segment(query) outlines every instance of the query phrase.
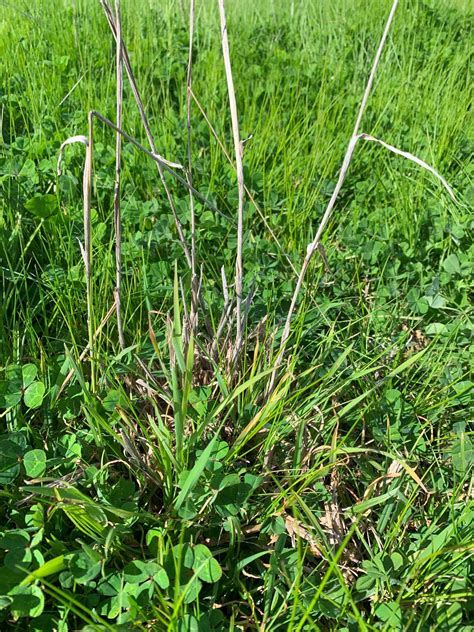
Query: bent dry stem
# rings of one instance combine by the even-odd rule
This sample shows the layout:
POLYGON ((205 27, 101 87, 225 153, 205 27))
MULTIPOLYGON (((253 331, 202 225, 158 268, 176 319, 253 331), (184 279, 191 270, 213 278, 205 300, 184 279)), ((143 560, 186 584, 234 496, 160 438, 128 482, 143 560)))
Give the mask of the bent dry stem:
MULTIPOLYGON (((160 166, 161 171, 166 170, 187 189, 213 210, 218 211, 213 205, 173 169, 182 167, 177 163, 173 163, 164 159, 160 155, 148 150, 132 137, 99 113, 91 110, 88 115, 88 122, 89 132, 88 137, 79 135, 71 137, 62 143, 58 158, 58 176, 61 172, 62 156, 66 146, 75 143, 80 143, 86 146, 85 159, 83 171, 83 217, 84 245, 80 244, 81 252, 85 267, 88 333, 89 342, 88 346, 91 357, 91 380, 92 390, 95 391, 94 344, 93 291, 92 280, 91 214, 92 175, 93 155, 93 121, 95 117, 116 132, 117 137, 123 137, 131 143, 140 151, 149 157, 160 166)), ((120 221, 115 205, 114 221, 116 232, 120 236, 120 221)), ((114 293, 116 309, 118 297, 117 287, 114 293)), ((120 184, 118 179, 116 182, 114 194, 120 184)), ((116 265, 117 277, 119 274, 119 268, 116 258, 116 265)), ((119 264, 121 261, 121 253, 118 252, 119 264)), ((114 198, 114 202, 119 198, 119 194, 114 198)))
POLYGON ((279 368, 282 362, 290 333, 291 321, 308 267, 314 253, 318 248, 321 237, 328 223, 345 180, 358 138, 359 129, 366 107, 380 60, 393 20, 399 0, 394 0, 378 47, 356 119, 353 132, 347 148, 337 182, 315 236, 314 240, 309 245, 298 278, 284 327, 279 351, 275 363, 274 370, 271 376, 268 389, 269 393, 273 389, 279 368))
MULTIPOLYGON (((118 131, 115 109, 115 67, 113 60, 105 82, 94 80, 106 73, 92 62, 104 58, 104 18, 97 2, 75 3, 76 15, 86 18, 89 72, 73 98, 54 109, 84 70, 84 51, 76 48, 67 3, 42 2, 42 30, 23 27, 15 15, 2 43, 8 53, 0 58, 19 99, 6 104, 6 127, 12 141, 0 158, 0 512, 8 518, 0 530, 0 630, 27 629, 31 620, 38 632, 47 632, 61 620, 68 629, 121 627, 229 629, 244 623, 269 632, 299 628, 337 630, 469 626, 469 613, 464 606, 472 591, 472 447, 465 421, 469 418, 470 216, 461 206, 455 209, 430 172, 409 152, 428 134, 437 143, 433 153, 417 151, 463 190, 467 187, 464 124, 468 121, 471 91, 466 89, 468 48, 458 35, 466 30, 461 14, 403 2, 403 41, 383 61, 368 105, 374 114, 390 115, 390 136, 378 117, 379 132, 362 121, 345 185, 359 183, 343 213, 350 219, 326 241, 332 244, 330 277, 315 263, 315 251, 294 309, 288 348, 274 390, 264 397, 279 347, 272 337, 280 298, 294 275, 256 213, 244 219, 253 238, 243 242, 245 315, 252 299, 252 272, 260 272, 259 292, 238 363, 229 361, 236 339, 234 270, 237 201, 230 221, 199 224, 201 206, 193 193, 196 208, 196 256, 203 252, 205 310, 199 306, 199 327, 186 345, 183 324, 190 313, 190 273, 162 190, 156 205, 144 205, 161 186, 154 166, 135 153, 122 130, 132 131, 138 141, 144 136, 134 103, 118 131), (94 119, 94 185, 91 202, 74 197, 74 174, 57 181, 57 193, 42 160, 51 158, 50 121, 56 129, 81 117, 85 136, 68 141, 93 146, 87 133, 86 93, 101 112, 110 112, 115 129, 98 129, 94 119), (117 338, 116 305, 110 300, 116 285, 113 218, 114 161, 108 150, 98 152, 98 132, 114 147, 122 137, 122 193, 128 171, 127 202, 121 199, 124 254, 122 302, 127 351, 122 353, 117 338), (84 267, 89 261, 83 234, 83 211, 91 206, 95 393, 91 394, 84 267), (43 403, 32 409, 25 392, 5 392, 13 381, 24 386, 23 376, 35 375, 45 389, 43 403), (68 53, 68 73, 53 72, 44 93, 43 63, 68 53), (28 72, 13 58, 20 38, 37 36, 35 51, 25 58, 28 72), (439 277, 442 296, 437 307, 431 307, 432 278, 439 277), (384 169, 395 160, 407 177, 385 177, 384 169), (216 333, 206 337, 204 315, 211 315, 216 333), (163 322, 174 304, 176 320, 167 330, 163 322), (141 220, 156 209, 167 222, 141 220), (384 567, 383 595, 374 569, 384 567), (412 116, 413 128, 406 135, 400 125, 412 116), (178 261, 173 295, 171 291, 173 261, 178 261), (24 576, 14 571, 20 558, 24 561, 24 576), (77 234, 85 262, 77 260, 77 234)), ((256 142, 247 154, 252 176, 246 184, 293 258, 307 231, 307 219, 331 172, 339 176, 335 153, 323 150, 342 143, 345 154, 355 121, 342 120, 348 110, 344 93, 334 101, 334 89, 360 70, 361 48, 375 51, 387 17, 379 1, 342 0, 291 4, 272 0, 226 2, 239 121, 255 131, 256 142), (301 63, 314 58, 315 76, 335 76, 332 85, 301 80, 301 63), (279 60, 280 33, 289 45, 279 60), (377 7, 379 28, 368 10, 377 7)), ((218 2, 196 3, 191 84, 225 143, 229 142, 233 173, 192 100, 192 179, 186 149, 186 62, 189 0, 122 2, 122 39, 130 32, 134 66, 146 85, 152 129, 162 129, 186 167, 168 166, 187 182, 188 189, 165 177, 176 203, 189 210, 188 193, 198 182, 209 182, 213 194, 232 209, 227 183, 237 183, 223 63, 221 69, 218 2), (168 72, 178 62, 182 85, 168 72)), ((182 226, 191 254, 188 215, 182 226)), ((157 132, 157 149, 167 153, 157 132)))
MULTIPOLYGON (((122 39, 121 47, 125 68, 139 112, 143 127, 144 127, 152 155, 158 156, 153 135, 150 128, 143 104, 135 79, 126 47, 122 39)), ((171 209, 178 234, 179 240, 190 270, 192 266, 191 256, 182 228, 171 193, 164 177, 164 166, 167 161, 162 159, 156 162, 157 170, 169 204, 171 209)), ((101 0, 101 5, 104 11, 114 38, 118 39, 117 27, 110 4, 105 0, 101 0)), ((168 164, 175 168, 178 168, 178 164, 173 163, 168 164)), ((189 186, 187 182, 185 186, 189 186)))

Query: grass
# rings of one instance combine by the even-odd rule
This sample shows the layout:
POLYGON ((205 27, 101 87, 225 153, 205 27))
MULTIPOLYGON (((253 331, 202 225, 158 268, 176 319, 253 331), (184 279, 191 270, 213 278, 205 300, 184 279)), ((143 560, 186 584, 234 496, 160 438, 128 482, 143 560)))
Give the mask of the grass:
MULTIPOLYGON (((192 185, 210 202, 211 208, 165 171, 166 195, 152 161, 122 137, 120 210, 114 192, 117 170, 114 131, 94 119, 90 303, 79 242, 84 242, 82 188, 84 146, 67 146, 60 177, 55 173, 59 147, 69 137, 86 134, 89 110, 116 121, 116 46, 99 2, 0 2, 4 20, 0 23, 0 192, 0 516, 0 626, 2 630, 425 630, 470 630, 473 612, 472 391, 472 165, 473 134, 469 36, 474 16, 467 1, 400 1, 360 130, 431 164, 453 187, 456 203, 432 174, 375 143, 359 141, 322 242, 324 257, 312 256, 291 323, 286 353, 273 388, 269 389, 301 263, 331 197, 391 2, 225 2, 239 130, 231 123, 217 2, 196 2, 189 90, 189 2, 122 1, 122 31, 158 153, 174 163, 192 164, 192 185), (248 312, 238 365, 233 362, 236 318, 216 336, 222 313, 234 314, 234 276, 238 248, 243 252, 242 310, 248 312), (121 213, 121 285, 122 345, 113 308, 116 283, 114 210, 121 213), (233 163, 238 135, 244 143, 243 239, 237 242, 240 189, 233 163), (183 252, 170 199, 192 252, 194 279, 183 252), (201 280, 201 303, 195 299, 196 278, 201 280)), ((123 129, 146 147, 148 141, 124 73, 123 129)))

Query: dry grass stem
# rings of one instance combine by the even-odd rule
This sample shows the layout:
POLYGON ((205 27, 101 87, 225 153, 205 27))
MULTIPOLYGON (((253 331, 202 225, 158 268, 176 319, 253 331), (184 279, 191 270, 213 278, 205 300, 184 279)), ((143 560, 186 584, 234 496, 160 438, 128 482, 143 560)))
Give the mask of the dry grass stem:
MULTIPOLYGON (((192 191, 195 196, 206 206, 213 211, 228 219, 222 212, 218 210, 216 206, 197 190, 193 187, 190 186, 186 179, 181 176, 169 165, 172 164, 176 165, 176 163, 164 162, 161 156, 143 147, 138 141, 123 130, 119 128, 111 121, 96 111, 92 111, 89 113, 114 131, 118 133, 129 142, 135 146, 138 150, 146 155, 161 166, 163 170, 171 174, 175 180, 181 184, 185 188, 192 191)), ((75 137, 76 138, 85 138, 80 136, 75 137)))
POLYGON ((313 241, 308 245, 306 254, 298 278, 286 320, 278 353, 268 387, 268 392, 273 389, 278 371, 284 356, 286 346, 290 331, 291 321, 307 269, 314 253, 318 248, 321 237, 331 216, 348 171, 359 136, 359 129, 366 107, 380 60, 393 20, 399 0, 394 0, 376 53, 369 77, 359 109, 351 138, 348 145, 336 185, 320 223, 313 241))
MULTIPOLYGON (((122 50, 123 60, 127 74, 135 99, 150 147, 153 156, 158 156, 154 140, 143 105, 131 66, 127 50, 122 40, 122 50)), ((159 176, 164 189, 171 209, 178 234, 179 240, 186 258, 187 263, 190 268, 192 263, 191 256, 176 209, 171 193, 165 179, 162 160, 155 160, 159 176)), ((115 39, 118 40, 117 27, 110 5, 106 0, 101 0, 101 4, 103 8, 111 30, 115 39)))
POLYGON ((62 162, 64 154, 65 147, 71 144, 80 143, 87 147, 88 143, 88 137, 81 135, 76 135, 69 138, 61 144, 59 151, 57 163, 57 175, 60 176, 62 175, 62 162))
MULTIPOLYGON (((193 182, 192 171, 192 148, 191 125, 191 102, 192 80, 193 50, 195 11, 195 0, 190 0, 189 19, 189 46, 186 88, 187 140, 187 155, 188 159, 187 172, 188 184, 192 187, 193 182)), ((190 323, 191 333, 196 330, 198 323, 198 281, 196 273, 196 231, 195 216, 194 197, 191 189, 189 191, 191 234, 191 306, 190 323)))
POLYGON ((92 257, 91 234, 91 199, 92 179, 93 157, 93 116, 89 112, 88 119, 88 127, 89 131, 88 142, 86 146, 86 154, 83 177, 83 210, 84 232, 84 241, 83 256, 85 268, 86 282, 87 317, 88 321, 89 343, 91 358, 91 380, 92 390, 95 391, 95 373, 93 357, 93 345, 94 341, 93 332, 93 303, 92 280, 92 257))
POLYGON ((242 338, 242 291, 243 269, 242 259, 243 241, 243 215, 245 192, 244 186, 243 165, 243 146, 240 139, 240 135, 236 100, 230 58, 224 0, 218 0, 220 16, 222 47, 225 68, 233 134, 238 186, 238 206, 237 229, 237 251, 235 269, 236 316, 237 322, 237 327, 235 347, 237 351, 240 349, 242 338))
MULTIPOLYGON (((62 161, 65 147, 71 144, 78 143, 85 145, 86 149, 85 154, 85 159, 83 171, 83 215, 84 237, 84 244, 79 243, 82 257, 84 262, 86 281, 87 318, 88 322, 88 347, 92 354, 94 341, 93 324, 92 283, 91 269, 92 265, 91 232, 91 197, 92 175, 93 147, 93 114, 91 111, 88 116, 88 127, 89 131, 88 136, 78 135, 69 138, 61 144, 58 157, 57 166, 57 173, 59 177, 62 172, 62 161)), ((91 359, 91 383, 94 389, 95 381, 93 361, 91 359)))
POLYGON ((424 161, 416 156, 408 152, 399 149, 377 138, 367 134, 361 133, 358 138, 368 141, 374 142, 379 144, 391 152, 409 160, 428 171, 440 181, 454 202, 457 202, 456 198, 452 189, 448 183, 434 168, 424 161))
MULTIPOLYGON (((121 152, 122 138, 120 133, 116 131, 116 158, 114 192, 114 211, 115 245, 116 287, 114 292, 116 308, 117 328, 120 347, 125 349, 125 339, 123 329, 121 310, 121 271, 122 265, 121 232, 120 188, 121 168, 121 152)), ((122 37, 120 7, 120 0, 115 0, 116 46, 116 120, 117 128, 122 129, 123 94, 123 72, 122 49, 122 37)))
POLYGON ((227 279, 224 266, 222 266, 221 269, 221 275, 223 292, 224 304, 224 308, 226 307, 229 301, 229 296, 227 279))
MULTIPOLYGON (((286 253, 277 237, 257 203, 253 195, 244 182, 244 186, 245 192, 264 224, 266 228, 277 245, 280 251, 286 259, 294 273, 297 274, 297 270, 288 254, 286 253)), ((209 119, 202 105, 192 90, 191 91, 191 95, 216 141, 223 152, 230 165, 235 169, 235 165, 228 152, 209 119)))

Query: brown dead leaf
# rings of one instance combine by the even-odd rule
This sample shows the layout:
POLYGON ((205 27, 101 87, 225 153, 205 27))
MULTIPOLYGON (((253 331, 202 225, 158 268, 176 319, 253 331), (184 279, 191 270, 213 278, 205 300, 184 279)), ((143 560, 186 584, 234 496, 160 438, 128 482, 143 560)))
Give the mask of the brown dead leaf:
POLYGON ((315 556, 322 557, 322 552, 316 541, 310 533, 307 528, 302 525, 300 521, 285 513, 284 517, 286 530, 291 539, 293 547, 295 544, 296 536, 308 542, 310 552, 315 556))

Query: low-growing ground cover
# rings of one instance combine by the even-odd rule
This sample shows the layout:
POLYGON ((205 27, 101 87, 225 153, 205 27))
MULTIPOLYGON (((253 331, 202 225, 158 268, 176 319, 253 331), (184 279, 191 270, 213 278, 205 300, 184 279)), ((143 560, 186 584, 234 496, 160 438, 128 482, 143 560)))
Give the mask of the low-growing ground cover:
MULTIPOLYGON (((217 2, 196 0, 191 117, 192 181, 214 210, 196 197, 196 260, 202 285, 198 327, 192 339, 186 337, 192 283, 170 206, 152 161, 124 139, 122 151, 122 308, 125 348, 120 347, 113 309, 115 277, 113 215, 115 136, 99 122, 94 123, 92 214, 92 348, 81 246, 84 240, 82 189, 84 146, 66 146, 61 175, 56 172, 60 145, 69 137, 87 134, 87 114, 92 109, 115 121, 115 44, 99 2, 0 1, 0 275, 0 630, 468 630, 474 614, 472 462, 472 258, 472 10, 467 2, 439 0, 400 2, 362 124, 362 130, 433 165, 454 188, 456 203, 433 175, 375 143, 359 142, 324 240, 324 256, 313 258, 294 314, 288 348, 274 389, 268 387, 300 265, 332 193, 390 4, 377 0, 227 2, 228 27, 244 160, 244 297, 251 296, 241 361, 232 364, 234 331, 212 344, 226 302, 221 267, 233 296, 238 194, 217 2)), ((175 163, 188 164, 186 89, 189 37, 188 2, 122 1, 123 35, 159 153, 175 163)), ((166 178, 187 243, 192 238, 188 189, 167 174, 166 178)), ((123 129, 147 145, 130 87, 125 80, 123 129)))

